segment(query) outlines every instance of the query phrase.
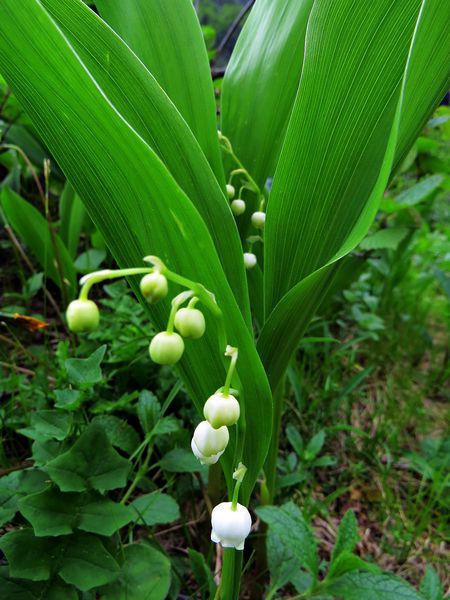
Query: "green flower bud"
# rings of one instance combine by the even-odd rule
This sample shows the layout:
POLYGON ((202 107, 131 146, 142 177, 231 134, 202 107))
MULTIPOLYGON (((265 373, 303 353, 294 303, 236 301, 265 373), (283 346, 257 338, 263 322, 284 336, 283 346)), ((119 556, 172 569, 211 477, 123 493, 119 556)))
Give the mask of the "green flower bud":
POLYGON ((177 363, 181 358, 184 351, 184 343, 182 337, 176 333, 170 333, 166 331, 157 334, 151 341, 149 348, 150 357, 155 363, 163 365, 168 365, 177 363))
POLYGON ((152 304, 157 302, 165 298, 168 292, 168 283, 166 277, 158 271, 144 275, 140 282, 140 288, 141 292, 147 301, 152 304))
POLYGON ((174 323, 176 328, 183 337, 195 339, 202 337, 205 331, 205 319, 203 314, 200 310, 193 308, 181 308, 176 312, 174 323))
POLYGON ((239 216, 243 214, 244 213, 246 209, 246 205, 244 200, 240 199, 236 199, 231 202, 231 209, 233 213, 235 216, 239 216))
POLYGON ((266 217, 265 213, 261 211, 257 211, 252 214, 251 219, 252 224, 255 228, 259 229, 263 229, 265 224, 266 217))
POLYGON ((235 189, 233 185, 229 184, 226 185, 226 190, 227 194, 230 199, 234 197, 235 193, 235 189))
POLYGON ((83 300, 79 299, 71 302, 67 308, 66 315, 69 329, 73 332, 78 333, 90 332, 95 330, 98 326, 99 322, 99 311, 97 306, 92 300, 83 300))
POLYGON ((246 269, 249 270, 255 267, 257 263, 257 258, 255 254, 248 252, 243 254, 243 258, 244 256, 244 264, 246 269))
POLYGON ((225 426, 229 427, 237 423, 240 415, 240 408, 238 400, 232 394, 225 395, 218 391, 207 400, 204 406, 204 416, 211 426, 216 429, 225 426))

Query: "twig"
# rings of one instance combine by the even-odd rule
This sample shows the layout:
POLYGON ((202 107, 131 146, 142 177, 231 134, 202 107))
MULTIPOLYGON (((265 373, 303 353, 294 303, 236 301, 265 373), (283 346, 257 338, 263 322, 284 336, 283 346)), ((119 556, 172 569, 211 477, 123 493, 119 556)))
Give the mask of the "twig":
POLYGON ((221 53, 226 46, 242 20, 249 11, 255 2, 255 0, 248 0, 227 31, 221 41, 218 47, 216 52, 216 56, 221 53))
POLYGON ((15 471, 23 470, 33 466, 34 462, 30 460, 28 461, 24 461, 22 464, 14 466, 1 469, 0 470, 0 477, 1 477, 15 471))
MULTIPOLYGON (((33 377, 35 376, 35 372, 29 369, 22 367, 14 365, 1 361, 0 362, 0 366, 4 367, 17 372, 20 373, 33 377)), ((47 376, 47 380, 51 383, 55 383, 56 379, 55 378, 51 376, 47 376)))

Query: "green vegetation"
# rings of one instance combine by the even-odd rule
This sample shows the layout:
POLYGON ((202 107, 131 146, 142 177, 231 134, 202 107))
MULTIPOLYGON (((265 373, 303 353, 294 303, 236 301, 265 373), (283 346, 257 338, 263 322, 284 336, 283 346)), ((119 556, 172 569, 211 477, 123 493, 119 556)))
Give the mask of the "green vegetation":
POLYGON ((4 0, 0 5, 0 291, 0 597, 7 599, 154 600, 202 599, 445 600, 450 589, 446 543, 450 536, 450 432, 448 414, 450 370, 450 108, 439 103, 448 86, 447 3, 407 0, 400 6, 381 0, 356 12, 351 0, 293 2, 257 0, 240 35, 225 79, 212 86, 209 59, 244 2, 195 2, 203 33, 190 0, 180 2, 97 0, 98 17, 80 0, 4 0))

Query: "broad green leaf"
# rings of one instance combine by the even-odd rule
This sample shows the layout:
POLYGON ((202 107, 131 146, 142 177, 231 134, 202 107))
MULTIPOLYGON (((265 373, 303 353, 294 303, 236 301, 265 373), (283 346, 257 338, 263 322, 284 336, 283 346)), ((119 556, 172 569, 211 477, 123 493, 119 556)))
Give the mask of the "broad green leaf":
POLYGON ((193 4, 191 0, 178 0, 174 3, 162 0, 97 0, 96 5, 102 16, 136 53, 171 99, 193 132, 210 163, 220 182, 224 183, 223 170, 219 151, 216 122, 216 111, 214 93, 207 54, 202 33, 193 4))
POLYGON ((119 577, 115 583, 101 589, 101 600, 165 600, 170 584, 170 561, 166 556, 154 548, 140 544, 134 544, 125 547, 123 551, 123 560, 119 577))
POLYGON ((450 54, 448 41, 450 37, 450 3, 446 0, 427 0, 423 6, 423 17, 420 23, 420 43, 416 43, 410 58, 410 67, 405 89, 396 150, 393 168, 393 172, 397 171, 420 132, 435 109, 448 91, 450 86, 450 54))
POLYGON ((426 177, 411 187, 402 192, 394 198, 389 197, 382 200, 380 208, 385 212, 390 213, 410 208, 426 200, 436 192, 444 181, 444 177, 441 175, 431 175, 426 177))
POLYGON ((137 412, 140 424, 144 433, 147 434, 153 429, 159 417, 161 410, 160 404, 156 396, 151 392, 147 390, 143 390, 139 395, 137 406, 137 412))
POLYGON ((217 588, 210 568, 207 563, 203 554, 191 548, 188 548, 188 554, 193 574, 199 587, 199 591, 206 592, 206 588, 208 590, 209 598, 214 598, 217 588))
POLYGON ((340 523, 331 559, 331 566, 340 554, 345 551, 353 552, 359 540, 359 537, 356 518, 354 513, 352 510, 348 510, 345 514, 340 523))
POLYGON ((387 151, 399 99, 400 85, 405 69, 409 49, 420 7, 420 0, 407 0, 401 3, 393 3, 389 0, 380 0, 369 5, 356 4, 354 0, 344 0, 331 6, 324 0, 315 1, 309 21, 301 82, 269 199, 265 232, 266 301, 268 311, 296 284, 332 259, 347 241, 351 231, 356 227, 365 233, 361 217, 370 212, 369 224, 375 215, 380 198, 372 198, 387 151))
POLYGON ((74 265, 78 273, 86 274, 99 269, 106 257, 106 251, 103 249, 91 248, 77 257, 74 263, 74 265))
POLYGON ((0 572, 0 588, 2 592, 2 596, 3 600, 44 600, 60 600, 64 597, 64 600, 78 600, 78 592, 72 587, 67 586, 63 581, 58 578, 51 579, 45 582, 34 582, 21 579, 12 579, 5 576, 0 572))
POLYGON ((303 452, 303 440, 297 428, 291 423, 286 427, 286 435, 291 445, 299 457, 303 452))
POLYGON ((13 472, 0 478, 0 526, 13 519, 18 509, 18 500, 24 495, 44 489, 48 485, 47 477, 42 471, 32 468, 13 472))
POLYGON ((5 186, 0 194, 0 203, 8 223, 21 239, 40 264, 47 275, 60 287, 65 287, 70 298, 74 297, 76 286, 76 276, 71 257, 56 231, 52 237, 47 221, 37 209, 14 192, 5 186), (63 277, 63 282, 61 282, 60 274, 56 265, 56 259, 58 259, 63 277))
POLYGON ((325 441, 325 431, 321 430, 311 438, 311 439, 308 443, 304 453, 305 460, 311 460, 316 457, 321 450, 325 441))
POLYGON ((390 227, 392 228, 382 229, 371 235, 364 238, 360 244, 360 248, 363 250, 396 249, 400 243, 407 235, 409 230, 405 227, 390 227))
POLYGON ((241 263, 242 251, 234 220, 225 200, 224 195, 195 137, 171 101, 139 59, 111 29, 79 0, 70 0, 62 3, 58 0, 43 0, 43 4, 68 37, 74 48, 109 100, 134 129, 158 155, 197 208, 208 226, 240 307, 248 320, 250 315, 244 270, 241 263))
POLYGON ((11 532, 0 539, 0 547, 8 559, 11 576, 36 581, 48 580, 51 572, 57 572, 65 582, 74 585, 80 590, 85 591, 112 581, 119 575, 119 566, 111 555, 105 548, 99 538, 89 534, 81 533, 61 538, 39 538, 34 536, 31 529, 24 529, 11 532))
POLYGON ((58 569, 58 573, 65 582, 76 586, 79 590, 84 591, 107 584, 115 580, 119 575, 119 566, 113 557, 106 549, 98 537, 90 534, 82 533, 78 533, 66 538, 62 538, 66 541, 60 543, 63 549, 63 555, 58 569))
POLYGON ((135 521, 140 524, 151 526, 158 524, 163 524, 170 523, 178 519, 180 515, 178 504, 172 497, 164 493, 158 491, 153 493, 144 495, 139 497, 129 505, 135 512, 135 521))
MULTIPOLYGON (((19 4, 11 0, 4 0, 0 5, 0 69, 32 120, 39 125, 39 131, 60 166, 85 203, 92 219, 102 234, 119 265, 126 267, 139 264, 143 256, 150 253, 158 255, 175 271, 200 282, 213 292, 223 312, 228 341, 239 348, 240 356, 237 368, 241 391, 241 425, 246 421, 243 461, 249 468, 242 489, 242 501, 246 501, 262 466, 270 438, 271 422, 271 395, 266 376, 254 347, 254 343, 227 281, 209 233, 201 217, 151 149, 109 102, 67 40, 37 0, 26 0, 19 4), (59 69, 62 59, 65 66, 64 70, 59 69)), ((217 329, 211 316, 207 314, 207 334, 200 340, 188 344, 179 368, 189 392, 200 412, 206 398, 224 382, 223 348, 217 349, 217 329)), ((152 320, 161 328, 166 326, 169 305, 166 301, 151 309, 152 320)), ((223 458, 229 485, 235 444, 234 435, 223 458)), ((132 288, 137 291, 137 280, 131 280, 132 288)))
POLYGON ((102 427, 92 423, 82 434, 69 450, 47 463, 45 469, 51 478, 63 492, 77 491, 84 491, 91 488, 101 491, 119 488, 125 485, 130 467, 130 463, 119 455, 112 447, 102 427))
POLYGON ((313 0, 257 0, 251 11, 234 49, 224 77, 221 101, 221 130, 230 139, 235 153, 262 188, 268 176, 273 176, 298 87, 302 68, 306 29, 313 0))
POLYGON ((19 501, 19 508, 21 512, 33 527, 36 536, 57 536, 71 534, 76 528, 101 535, 110 536, 132 520, 135 512, 129 508, 114 502, 98 494, 63 493, 54 488, 50 488, 42 492, 26 496, 19 501))
POLYGON ((65 366, 68 378, 71 383, 81 386, 90 386, 101 381, 102 381, 102 372, 100 366, 106 351, 106 345, 102 345, 87 358, 83 359, 67 359, 65 362, 65 366))
POLYGON ((333 561, 329 568, 328 574, 327 575, 328 579, 336 578, 350 571, 366 571, 371 573, 380 574, 380 569, 376 564, 367 562, 358 556, 347 550, 343 550, 333 561))
POLYGON ((69 182, 67 182, 61 195, 59 204, 60 226, 60 235, 72 259, 76 256, 83 225, 86 219, 86 210, 81 200, 69 182))
POLYGON ((112 415, 99 415, 91 421, 103 428, 111 444, 131 455, 136 449, 140 442, 140 439, 135 429, 128 423, 124 420, 112 415))
POLYGON ((36 466, 42 467, 55 458, 59 455, 61 446, 61 442, 55 441, 57 440, 48 439, 46 440, 35 440, 32 446, 32 457, 34 462, 36 466))
POLYGON ((275 590, 284 585, 301 567, 308 570, 312 577, 316 576, 318 565, 318 559, 315 540, 299 508, 294 503, 290 502, 279 507, 271 506, 260 507, 256 511, 260 518, 269 525, 267 544, 268 559, 272 580, 271 587, 275 590))
POLYGON ((164 470, 171 472, 196 472, 200 471, 204 468, 191 452, 192 451, 182 448, 176 448, 166 453, 159 462, 159 466, 164 470))
POLYGON ((349 573, 334 581, 327 588, 328 591, 339 597, 345 598, 345 600, 379 600, 423 600, 423 596, 416 591, 412 586, 405 581, 397 577, 386 574, 378 574, 363 572, 357 572, 353 573, 349 573))
POLYGON ((420 587, 420 591, 426 600, 444 600, 444 591, 438 575, 431 565, 427 565, 425 570, 425 574, 421 582, 420 587))
POLYGON ((61 390, 54 390, 55 396, 56 396, 55 407, 66 410, 71 411, 77 410, 81 405, 83 401, 83 394, 80 390, 70 389, 63 389, 61 390))
POLYGON ((32 529, 19 529, 3 535, 0 539, 0 549, 4 552, 9 564, 9 572, 11 577, 30 579, 33 581, 39 581, 46 580, 50 577, 51 565, 54 556, 55 546, 51 538, 36 538, 33 533, 32 529))
MULTIPOLYGON (((274 389, 307 324, 330 287, 339 267, 337 261, 357 245, 369 228, 388 180, 394 154, 405 86, 410 79, 413 65, 416 69, 421 48, 430 42, 429 23, 434 17, 427 0, 422 5, 414 0, 393 4, 385 0, 370 5, 369 11, 362 16, 363 7, 348 0, 332 6, 319 0, 311 13, 302 79, 269 201, 266 229, 266 306, 273 309, 260 336, 258 347, 274 389), (329 108, 314 100, 325 72, 334 74, 330 80, 327 75, 327 100, 329 108), (338 62, 334 57, 333 40, 340 38, 344 30, 348 49, 340 48, 338 62), (329 59, 333 64, 331 71, 326 66, 329 59), (302 306, 300 319, 297 306, 302 306), (383 78, 383 86, 379 86, 379 78, 383 78)), ((442 43, 442 24, 437 23, 432 34, 437 44, 442 43)), ((437 76, 442 77, 443 67, 440 63, 436 68, 437 76)))
POLYGON ((69 435, 72 425, 73 418, 71 414, 65 413, 55 410, 41 410, 31 414, 31 425, 38 435, 47 438, 52 438, 58 440, 63 440, 69 435))

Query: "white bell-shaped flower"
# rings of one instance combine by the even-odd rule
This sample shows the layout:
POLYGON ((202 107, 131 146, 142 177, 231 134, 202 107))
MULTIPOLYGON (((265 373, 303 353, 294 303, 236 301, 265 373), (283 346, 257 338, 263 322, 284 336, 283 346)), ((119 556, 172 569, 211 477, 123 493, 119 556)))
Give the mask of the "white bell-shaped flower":
POLYGON ((236 199, 231 202, 231 209, 232 211, 235 216, 239 216, 243 214, 245 212, 246 208, 246 204, 244 200, 240 199, 236 199))
POLYGON ((234 548, 237 550, 243 550, 245 541, 250 532, 252 523, 250 514, 247 508, 237 502, 236 506, 236 510, 232 510, 232 502, 222 502, 213 509, 211 516, 212 531, 211 534, 211 540, 216 543, 220 543, 225 548, 234 548))
POLYGON ((243 256, 244 260, 244 264, 246 269, 249 270, 255 267, 257 263, 257 258, 255 254, 254 253, 246 252, 243 256))
POLYGON ((229 433, 227 427, 223 426, 215 430, 207 421, 202 421, 196 428, 191 443, 191 447, 194 454, 202 464, 215 464, 226 449, 229 439, 229 433))
POLYGON ((232 394, 225 394, 221 392, 218 392, 209 397, 204 406, 203 413, 208 422, 216 429, 223 426, 231 426, 237 423, 240 415, 240 408, 238 400, 232 394))
POLYGON ((257 211, 252 214, 251 219, 252 224, 255 228, 259 229, 263 229, 265 224, 266 217, 265 213, 261 211, 257 211))
POLYGON ((227 194, 230 199, 234 197, 235 193, 235 189, 233 185, 229 184, 226 185, 226 190, 227 194))

